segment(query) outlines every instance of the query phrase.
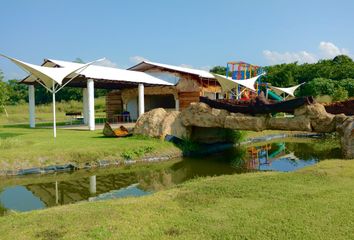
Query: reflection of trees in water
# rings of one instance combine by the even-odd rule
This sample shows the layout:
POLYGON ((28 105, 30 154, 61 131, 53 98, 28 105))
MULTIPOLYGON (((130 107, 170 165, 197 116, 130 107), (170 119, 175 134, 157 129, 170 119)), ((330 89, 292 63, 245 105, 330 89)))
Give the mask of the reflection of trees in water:
POLYGON ((7 213, 7 209, 1 204, 3 203, 0 203, 0 216, 5 215, 7 213))
POLYGON ((299 158, 305 160, 319 159, 320 160, 334 158, 340 158, 341 156, 341 151, 338 140, 333 139, 324 139, 326 140, 315 141, 307 143, 302 143, 290 142, 286 144, 286 147, 289 151, 294 152, 294 155, 299 158))
POLYGON ((243 168, 246 164, 247 160, 246 159, 247 153, 247 149, 244 147, 236 147, 238 148, 233 148, 232 154, 232 158, 230 158, 230 165, 235 168, 243 168))

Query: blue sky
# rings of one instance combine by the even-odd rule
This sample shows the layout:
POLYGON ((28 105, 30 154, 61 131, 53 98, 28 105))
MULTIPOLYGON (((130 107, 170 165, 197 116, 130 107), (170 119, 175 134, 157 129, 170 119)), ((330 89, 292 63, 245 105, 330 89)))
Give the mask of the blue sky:
MULTIPOLYGON (((329 58, 341 53, 347 54, 353 57, 354 49, 354 1, 350 0, 327 1, 307 0, 286 1, 282 0, 213 1, 186 0, 114 1, 103 0, 99 1, 39 0, 3 0, 0 5, 0 53, 8 55, 35 64, 40 64, 44 58, 49 58, 71 61, 78 57, 88 62, 102 57, 110 59, 104 64, 124 68, 128 67, 143 59, 170 64, 206 69, 216 65, 225 65, 227 61, 240 60, 260 65, 297 61, 302 62, 314 62, 322 58, 329 58)), ((7 79, 23 77, 25 73, 10 62, 1 57, 0 67, 7 79)))

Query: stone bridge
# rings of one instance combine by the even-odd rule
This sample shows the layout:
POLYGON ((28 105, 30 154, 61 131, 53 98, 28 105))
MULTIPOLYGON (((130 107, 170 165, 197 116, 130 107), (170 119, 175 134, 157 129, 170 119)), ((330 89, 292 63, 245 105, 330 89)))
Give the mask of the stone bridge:
POLYGON ((338 132, 340 137, 341 144, 344 157, 349 158, 354 158, 354 117, 350 117, 343 114, 339 114, 335 115, 327 113, 323 105, 316 103, 297 108, 294 113, 294 117, 277 118, 270 115, 257 115, 255 116, 237 113, 231 113, 225 110, 211 108, 211 107, 204 103, 192 103, 190 106, 181 112, 175 111, 167 111, 161 108, 155 109, 142 115, 138 120, 133 133, 162 138, 167 135, 173 135, 180 138, 189 138, 196 141, 213 143, 224 140, 226 134, 221 134, 228 129, 257 131, 270 130, 303 131, 310 132, 325 133, 338 132))

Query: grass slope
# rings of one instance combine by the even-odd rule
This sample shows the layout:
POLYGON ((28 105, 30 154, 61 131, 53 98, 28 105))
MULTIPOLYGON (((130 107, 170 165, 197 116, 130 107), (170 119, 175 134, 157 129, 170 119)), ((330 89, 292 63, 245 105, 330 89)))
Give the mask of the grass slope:
POLYGON ((193 180, 178 187, 141 198, 131 198, 91 203, 83 203, 52 208, 44 210, 12 215, 0 218, 1 239, 171 239, 316 239, 354 239, 354 161, 331 160, 322 162, 315 166, 291 173, 267 172, 225 176, 193 180))

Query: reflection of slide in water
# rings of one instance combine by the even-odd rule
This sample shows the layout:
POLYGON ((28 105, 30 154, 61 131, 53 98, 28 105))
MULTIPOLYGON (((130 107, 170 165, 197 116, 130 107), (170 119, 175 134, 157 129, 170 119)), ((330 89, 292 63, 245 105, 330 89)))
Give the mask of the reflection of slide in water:
MULTIPOLYGON (((270 165, 272 161, 280 158, 284 158, 286 156, 285 153, 286 146, 285 143, 276 143, 272 144, 268 144, 258 147, 252 147, 248 150, 251 155, 251 159, 247 162, 247 168, 250 169, 260 169, 261 164, 262 165, 270 165)), ((296 156, 292 156, 292 158, 290 159, 292 159, 296 156)))
POLYGON ((285 143, 277 143, 272 146, 276 146, 276 148, 273 152, 269 153, 268 154, 268 158, 270 159, 275 158, 284 151, 286 147, 285 148, 285 143))

